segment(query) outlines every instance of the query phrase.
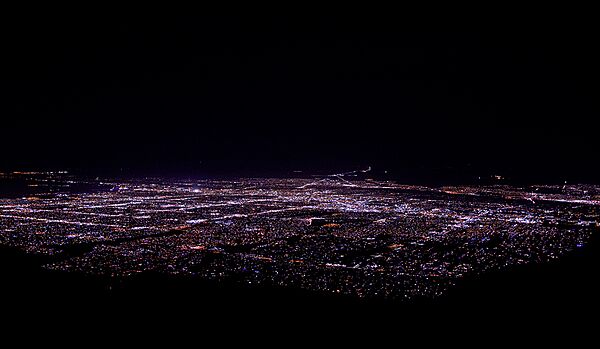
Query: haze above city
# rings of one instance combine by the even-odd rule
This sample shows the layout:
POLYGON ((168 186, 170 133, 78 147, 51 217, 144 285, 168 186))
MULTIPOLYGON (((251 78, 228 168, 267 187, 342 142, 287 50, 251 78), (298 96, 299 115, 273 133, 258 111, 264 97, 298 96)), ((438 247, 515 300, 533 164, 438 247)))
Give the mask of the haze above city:
POLYGON ((597 110, 598 57, 590 45, 593 31, 584 20, 565 27, 543 22, 514 22, 509 31, 494 22, 462 27, 447 27, 449 20, 423 21, 401 13, 352 19, 341 16, 306 19, 300 16, 164 16, 159 19, 114 14, 108 22, 101 16, 50 16, 29 13, 26 18, 15 17, 2 23, 9 35, 4 44, 6 73, 1 82, 3 125, 0 140, 3 170, 65 169, 145 175, 243 175, 280 176, 296 170, 325 173, 372 166, 402 179, 468 177, 499 175, 536 182, 597 182, 598 163, 595 159, 594 128, 585 126, 597 110))

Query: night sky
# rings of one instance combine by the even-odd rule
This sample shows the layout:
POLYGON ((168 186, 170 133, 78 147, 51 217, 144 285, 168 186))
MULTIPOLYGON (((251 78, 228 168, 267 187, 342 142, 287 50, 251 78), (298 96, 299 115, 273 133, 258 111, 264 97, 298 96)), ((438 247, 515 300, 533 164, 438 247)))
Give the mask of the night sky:
POLYGON ((470 176, 498 174, 535 181, 598 181, 597 132, 592 120, 598 115, 598 58, 593 24, 584 19, 555 17, 537 22, 534 17, 516 24, 508 20, 489 23, 482 17, 478 24, 417 20, 408 13, 389 13, 384 16, 337 17, 200 15, 149 16, 82 14, 78 15, 9 14, 1 25, 2 45, 0 169, 66 168, 103 172, 160 173, 184 175, 279 175, 293 170, 324 171, 368 166, 398 174, 398 178, 470 176))

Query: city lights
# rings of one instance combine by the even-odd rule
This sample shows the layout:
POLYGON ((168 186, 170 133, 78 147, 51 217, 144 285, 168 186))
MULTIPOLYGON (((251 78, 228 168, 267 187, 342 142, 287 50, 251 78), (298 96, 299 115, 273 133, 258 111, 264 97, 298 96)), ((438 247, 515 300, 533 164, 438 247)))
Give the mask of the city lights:
POLYGON ((158 179, 116 180, 86 180, 62 173, 18 173, 13 176, 25 176, 38 192, 27 197, 0 200, 0 244, 51 257, 44 268, 123 277, 150 271, 246 284, 301 288, 318 292, 347 294, 352 296, 409 299, 417 296, 438 297, 463 277, 523 264, 550 261, 582 246, 597 227, 600 212, 599 187, 581 185, 514 187, 505 185, 436 187, 402 185, 392 182, 349 180, 342 174, 319 179, 243 179, 223 181, 170 181, 158 179), (78 184, 94 188, 84 192, 72 192, 69 187, 78 184))

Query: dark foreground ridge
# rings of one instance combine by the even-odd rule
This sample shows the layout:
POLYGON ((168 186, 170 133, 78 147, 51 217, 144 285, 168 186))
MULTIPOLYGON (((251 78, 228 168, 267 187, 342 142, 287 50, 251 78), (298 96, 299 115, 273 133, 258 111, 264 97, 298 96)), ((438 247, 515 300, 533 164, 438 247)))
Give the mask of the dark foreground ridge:
POLYGON ((390 300, 361 299, 353 297, 322 294, 302 290, 265 287, 251 287, 207 281, 192 277, 178 277, 146 273, 133 278, 118 280, 95 276, 42 269, 43 258, 28 256, 14 249, 4 247, 0 251, 0 274, 3 282, 1 296, 5 303, 10 305, 4 313, 11 318, 27 322, 34 318, 43 327, 71 323, 76 318, 90 325, 107 321, 113 324, 185 324, 189 326, 222 323, 255 326, 257 321, 268 325, 310 323, 320 326, 327 323, 375 326, 414 326, 425 323, 456 327, 459 323, 487 327, 509 322, 514 326, 551 325, 567 330, 588 324, 587 317, 598 312, 598 292, 597 275, 600 243, 598 234, 594 234, 588 245, 555 262, 521 266, 504 271, 464 280, 447 294, 437 299, 419 299, 406 303, 390 300))

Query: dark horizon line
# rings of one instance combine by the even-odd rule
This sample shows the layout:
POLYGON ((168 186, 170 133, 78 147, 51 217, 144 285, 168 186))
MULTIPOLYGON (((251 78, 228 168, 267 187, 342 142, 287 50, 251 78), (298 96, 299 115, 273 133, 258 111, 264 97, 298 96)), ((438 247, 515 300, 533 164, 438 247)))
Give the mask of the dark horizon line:
MULTIPOLYGON (((230 168, 163 168, 159 169, 140 166, 118 168, 112 167, 39 166, 16 166, 0 167, 0 173, 9 174, 17 172, 56 172, 65 171, 69 174, 81 176, 102 176, 133 179, 140 178, 187 179, 207 179, 211 180, 222 179, 251 178, 304 178, 324 176, 363 169, 372 165, 364 166, 333 166, 329 168, 316 167, 308 168, 304 167, 271 169, 261 169, 242 167, 236 169, 230 168)), ((382 166, 372 166, 372 171, 360 177, 390 180, 408 184, 442 185, 453 184, 512 184, 516 185, 551 184, 600 184, 600 180, 595 180, 578 174, 570 175, 561 175, 555 174, 539 175, 528 173, 515 174, 505 170, 455 168, 457 167, 407 167, 403 169, 387 169, 382 166)))

